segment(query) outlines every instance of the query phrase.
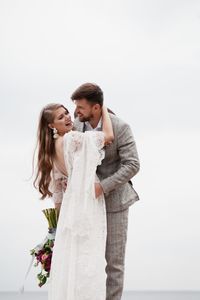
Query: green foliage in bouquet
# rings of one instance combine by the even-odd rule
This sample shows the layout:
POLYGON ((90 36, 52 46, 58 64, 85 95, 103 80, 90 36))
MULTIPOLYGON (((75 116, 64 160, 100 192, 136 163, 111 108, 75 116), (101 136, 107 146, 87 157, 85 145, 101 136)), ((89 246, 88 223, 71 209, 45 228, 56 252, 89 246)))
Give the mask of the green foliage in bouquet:
POLYGON ((43 242, 31 250, 30 249, 30 254, 35 256, 36 261, 34 265, 36 268, 39 264, 41 268, 41 272, 37 274, 38 283, 39 287, 43 286, 47 281, 50 275, 51 264, 53 249, 56 231, 57 224, 59 215, 59 211, 55 208, 48 208, 50 209, 45 209, 42 211, 44 214, 48 222, 48 233, 43 242))

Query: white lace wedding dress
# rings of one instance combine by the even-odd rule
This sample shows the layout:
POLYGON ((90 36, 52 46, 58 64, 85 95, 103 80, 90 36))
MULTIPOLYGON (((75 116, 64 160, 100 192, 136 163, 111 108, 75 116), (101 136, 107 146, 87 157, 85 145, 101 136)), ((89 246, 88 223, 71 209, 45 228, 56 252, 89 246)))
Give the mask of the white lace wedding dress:
POLYGON ((88 131, 84 133, 74 131, 64 135, 64 149, 65 163, 68 174, 67 187, 66 191, 63 195, 62 188, 63 173, 57 173, 56 181, 60 187, 54 195, 57 202, 62 201, 53 254, 50 275, 48 295, 48 300, 105 300, 106 289, 105 256, 106 234, 106 214, 104 197, 95 198, 94 182, 99 180, 96 175, 96 168, 105 155, 102 149, 104 144, 104 136, 103 132, 94 132, 88 131))

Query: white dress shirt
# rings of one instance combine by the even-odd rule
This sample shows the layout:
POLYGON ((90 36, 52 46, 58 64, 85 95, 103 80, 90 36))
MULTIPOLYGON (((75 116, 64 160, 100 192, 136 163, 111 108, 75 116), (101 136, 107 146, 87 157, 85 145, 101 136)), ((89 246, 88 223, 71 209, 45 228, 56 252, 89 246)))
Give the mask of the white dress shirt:
POLYGON ((96 127, 94 129, 88 121, 84 122, 84 131, 102 131, 102 117, 101 117, 96 127))

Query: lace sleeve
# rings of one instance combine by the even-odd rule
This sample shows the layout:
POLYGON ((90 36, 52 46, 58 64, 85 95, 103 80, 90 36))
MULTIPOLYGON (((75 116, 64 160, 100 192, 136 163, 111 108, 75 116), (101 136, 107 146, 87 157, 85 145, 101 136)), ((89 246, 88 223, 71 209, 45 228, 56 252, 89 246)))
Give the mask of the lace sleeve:
POLYGON ((83 132, 74 131, 69 135, 68 133, 70 147, 69 148, 70 151, 76 152, 82 149, 84 142, 88 142, 89 139, 93 145, 99 150, 103 148, 104 146, 105 137, 103 132, 101 131, 87 131, 83 133, 83 132))
POLYGON ((52 199, 54 203, 54 204, 58 204, 62 203, 63 195, 66 189, 67 185, 67 177, 62 174, 56 170, 54 168, 53 177, 52 188, 52 192, 53 194, 52 199))
POLYGON ((83 134, 85 134, 87 143, 89 145, 89 149, 87 150, 89 154, 88 156, 90 160, 90 162, 93 161, 96 166, 101 164, 101 163, 105 156, 105 152, 103 148, 104 148, 105 142, 105 136, 103 132, 101 131, 87 131, 83 134))
POLYGON ((78 161, 80 166, 87 161, 90 161, 91 167, 99 165, 103 159, 105 155, 105 151, 103 150, 105 137, 103 131, 90 131, 82 132, 74 131, 69 133, 65 134, 64 139, 64 153, 65 161, 67 168, 69 182, 70 182, 72 173, 74 168, 74 164, 78 161))
POLYGON ((101 131, 94 131, 92 132, 94 136, 94 141, 96 146, 98 150, 100 150, 104 147, 105 141, 105 136, 103 132, 101 131))
POLYGON ((71 134, 71 143, 70 150, 74 152, 79 151, 82 147, 84 137, 84 133, 75 131, 74 130, 71 134))

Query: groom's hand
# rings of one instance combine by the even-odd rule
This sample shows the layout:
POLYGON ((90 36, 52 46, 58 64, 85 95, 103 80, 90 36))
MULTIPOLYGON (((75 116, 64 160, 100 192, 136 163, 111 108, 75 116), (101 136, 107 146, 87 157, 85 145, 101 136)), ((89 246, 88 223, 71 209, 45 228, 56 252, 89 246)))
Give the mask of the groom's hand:
POLYGON ((103 190, 101 184, 99 183, 95 183, 95 195, 97 199, 101 194, 103 194, 103 190))

